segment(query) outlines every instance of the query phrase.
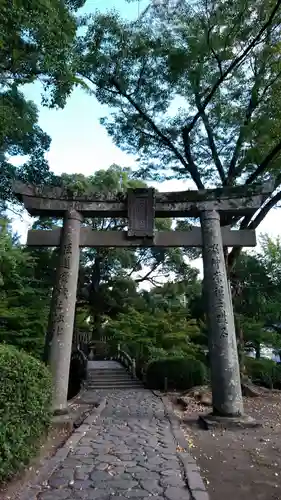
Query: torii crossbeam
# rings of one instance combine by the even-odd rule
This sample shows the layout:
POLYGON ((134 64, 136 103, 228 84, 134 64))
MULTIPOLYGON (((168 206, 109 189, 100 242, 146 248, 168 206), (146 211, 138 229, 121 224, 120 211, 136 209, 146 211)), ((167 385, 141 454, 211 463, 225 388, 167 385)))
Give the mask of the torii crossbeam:
POLYGON ((43 187, 15 183, 14 191, 30 214, 63 218, 63 228, 47 231, 28 231, 28 246, 60 246, 60 259, 52 301, 52 310, 50 316, 51 363, 54 379, 54 393, 53 408, 56 413, 67 413, 67 391, 75 309, 80 247, 102 247, 107 246, 144 247, 202 247, 208 309, 209 344, 214 414, 230 417, 243 414, 243 406, 232 305, 225 265, 223 247, 244 246, 252 246, 256 244, 255 231, 236 231, 226 227, 220 227, 220 218, 221 214, 238 219, 244 215, 251 216, 260 208, 263 202, 273 190, 271 185, 166 193, 157 193, 152 189, 138 189, 110 196, 91 191, 80 193, 68 189, 43 187), (201 228, 194 227, 187 231, 169 231, 157 232, 154 225, 155 217, 200 217, 201 228), (120 217, 128 220, 127 231, 119 232, 115 231, 97 232, 83 226, 83 218, 120 217))

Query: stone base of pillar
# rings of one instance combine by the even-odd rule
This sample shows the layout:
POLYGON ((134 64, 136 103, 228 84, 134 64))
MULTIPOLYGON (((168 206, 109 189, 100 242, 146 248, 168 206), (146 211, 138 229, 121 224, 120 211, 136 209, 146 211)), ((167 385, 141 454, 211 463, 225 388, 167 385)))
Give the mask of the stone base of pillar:
POLYGON ((218 429, 218 428, 223 429, 240 429, 253 428, 260 427, 262 424, 251 417, 246 415, 236 416, 230 417, 232 416, 226 416, 228 417, 215 415, 211 413, 206 415, 200 415, 198 419, 199 424, 201 428, 205 430, 218 429))

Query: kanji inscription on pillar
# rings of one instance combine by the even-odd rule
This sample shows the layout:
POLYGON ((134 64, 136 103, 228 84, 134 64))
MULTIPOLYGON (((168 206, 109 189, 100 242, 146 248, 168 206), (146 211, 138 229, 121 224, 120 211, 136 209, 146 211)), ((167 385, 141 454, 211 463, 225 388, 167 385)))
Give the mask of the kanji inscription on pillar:
POLYGON ((155 193, 153 188, 137 188, 137 189, 128 189, 128 237, 133 238, 149 238, 153 239, 154 235, 155 202, 155 193))

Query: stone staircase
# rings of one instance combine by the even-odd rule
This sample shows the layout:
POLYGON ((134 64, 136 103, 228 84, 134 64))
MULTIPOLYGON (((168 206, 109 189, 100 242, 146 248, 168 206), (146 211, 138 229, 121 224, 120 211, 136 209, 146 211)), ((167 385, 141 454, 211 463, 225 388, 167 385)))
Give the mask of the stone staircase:
POLYGON ((99 390, 101 389, 116 390, 143 388, 143 384, 137 379, 133 379, 131 375, 127 372, 123 366, 117 362, 113 361, 88 361, 87 370, 87 388, 93 390, 99 390))

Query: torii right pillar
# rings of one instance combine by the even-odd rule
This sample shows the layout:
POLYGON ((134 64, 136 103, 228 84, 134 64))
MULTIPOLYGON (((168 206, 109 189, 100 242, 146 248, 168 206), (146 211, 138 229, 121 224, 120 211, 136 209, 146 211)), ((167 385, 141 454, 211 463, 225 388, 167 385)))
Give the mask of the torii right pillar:
POLYGON ((213 406, 213 416, 224 417, 241 417, 244 413, 236 339, 232 302, 230 298, 223 248, 220 223, 220 214, 214 210, 201 211, 201 223, 203 243, 203 255, 205 287, 207 302, 208 333, 211 375, 213 406))

